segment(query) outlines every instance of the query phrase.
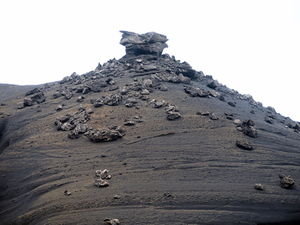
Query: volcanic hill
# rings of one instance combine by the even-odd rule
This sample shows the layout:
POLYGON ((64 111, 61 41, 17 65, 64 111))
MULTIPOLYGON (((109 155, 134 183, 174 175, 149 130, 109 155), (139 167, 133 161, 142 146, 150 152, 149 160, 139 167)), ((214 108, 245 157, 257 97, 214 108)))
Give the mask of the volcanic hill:
POLYGON ((130 225, 235 224, 259 225, 274 224, 300 224, 300 192, 298 186, 300 179, 300 124, 279 114, 271 107, 265 108, 248 95, 242 95, 201 72, 193 69, 188 63, 180 61, 162 52, 167 46, 167 36, 152 32, 144 34, 122 31, 121 43, 126 49, 126 55, 118 60, 112 59, 90 72, 80 75, 74 73, 57 82, 34 86, 0 85, 0 225, 74 225, 125 224, 130 225))

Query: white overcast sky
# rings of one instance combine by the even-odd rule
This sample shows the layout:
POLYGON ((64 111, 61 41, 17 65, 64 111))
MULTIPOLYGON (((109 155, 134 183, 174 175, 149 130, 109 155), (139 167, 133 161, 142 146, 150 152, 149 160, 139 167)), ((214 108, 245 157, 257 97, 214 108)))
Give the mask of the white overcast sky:
POLYGON ((59 80, 75 71, 80 74, 87 72, 95 68, 99 62, 103 63, 112 58, 119 58, 125 54, 125 48, 118 44, 121 36, 118 30, 127 30, 142 33, 153 31, 163 33, 169 37, 169 47, 165 52, 176 56, 176 58, 190 63, 194 69, 203 71, 229 87, 237 90, 243 94, 251 94, 256 100, 260 101, 266 106, 273 106, 279 112, 296 120, 300 121, 300 77, 300 1, 286 0, 143 0, 84 0, 80 1, 72 0, 0 0, 0 83, 25 84, 37 84, 59 80))

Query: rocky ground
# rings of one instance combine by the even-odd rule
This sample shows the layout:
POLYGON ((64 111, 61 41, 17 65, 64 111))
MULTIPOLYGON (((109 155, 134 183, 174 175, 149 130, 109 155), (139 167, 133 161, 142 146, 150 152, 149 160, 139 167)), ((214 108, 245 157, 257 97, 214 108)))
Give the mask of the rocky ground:
POLYGON ((74 73, 60 81, 37 86, 0 85, 0 224, 52 224, 138 224, 213 224, 300 224, 300 192, 297 186, 300 179, 300 124, 279 114, 271 107, 265 108, 250 96, 240 94, 199 71, 194 71, 189 64, 162 53, 167 46, 167 37, 156 33, 139 34, 123 31, 121 42, 126 48, 126 55, 118 60, 114 59, 85 74, 79 75, 74 73))

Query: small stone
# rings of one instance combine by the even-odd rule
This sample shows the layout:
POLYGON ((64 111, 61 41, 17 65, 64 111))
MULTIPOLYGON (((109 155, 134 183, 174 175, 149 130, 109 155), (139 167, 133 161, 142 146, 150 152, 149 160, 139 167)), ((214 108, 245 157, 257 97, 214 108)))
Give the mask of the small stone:
POLYGON ((234 119, 233 123, 236 125, 240 125, 242 123, 240 119, 234 119))
POLYGON ((108 218, 104 220, 105 225, 120 225, 120 223, 119 219, 112 219, 108 218))
POLYGON ((160 91, 168 91, 168 90, 167 86, 163 85, 162 84, 159 88, 160 91))
POLYGON ((70 196, 72 193, 70 191, 66 190, 64 192, 65 197, 66 196, 70 196))
POLYGON ((265 119, 265 123, 266 122, 270 124, 273 124, 274 123, 272 118, 268 117, 265 117, 264 121, 265 119))
POLYGON ((144 88, 141 92, 141 95, 149 95, 150 94, 149 90, 145 89, 144 88))
POLYGON ((210 112, 206 111, 204 112, 198 112, 195 114, 199 115, 204 116, 209 116, 210 114, 210 112))
POLYGON ((242 149, 247 150, 253 150, 253 147, 249 142, 245 141, 237 140, 236 142, 236 146, 242 149))
POLYGON ((56 111, 60 111, 64 108, 63 107, 62 105, 58 105, 56 108, 56 111))
POLYGON ((209 116, 210 119, 213 120, 218 120, 219 119, 215 113, 211 113, 209 116))
POLYGON ((254 187, 256 190, 260 190, 260 191, 264 190, 264 186, 261 184, 255 184, 254 187))
POLYGON ((135 121, 129 120, 128 120, 124 122, 124 125, 129 126, 134 126, 135 125, 135 121))
POLYGON ((167 117, 168 120, 176 120, 181 118, 182 117, 180 113, 179 112, 175 112, 172 111, 168 112, 167 117))
POLYGON ((228 106, 229 105, 233 107, 237 106, 236 105, 236 103, 234 102, 228 102, 228 106))
POLYGON ((114 195, 113 198, 116 199, 120 199, 122 197, 119 195, 114 195))
POLYGON ((83 102, 85 98, 84 96, 80 96, 77 98, 77 102, 83 102))

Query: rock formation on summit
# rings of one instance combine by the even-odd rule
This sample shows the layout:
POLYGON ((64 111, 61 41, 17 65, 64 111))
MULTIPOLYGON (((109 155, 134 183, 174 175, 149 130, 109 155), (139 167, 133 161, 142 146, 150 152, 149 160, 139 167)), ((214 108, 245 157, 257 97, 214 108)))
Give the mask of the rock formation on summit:
POLYGON ((151 54, 158 55, 160 56, 165 48, 168 47, 166 43, 168 39, 165 35, 160 34, 153 32, 146 33, 144 34, 138 34, 133 32, 125 31, 121 31, 122 35, 122 40, 121 38, 120 44, 125 46, 126 48, 126 54, 136 56, 144 54, 151 54))
POLYGON ((166 36, 152 32, 144 34, 122 31, 121 44, 125 46, 126 53, 121 59, 113 59, 84 74, 73 73, 60 81, 36 86, 0 85, 0 224, 7 225, 87 225, 112 224, 149 225, 176 225, 189 224, 222 225, 226 224, 235 225, 300 224, 300 148, 300 123, 283 116, 270 107, 265 107, 248 95, 243 95, 218 82, 211 76, 195 70, 187 63, 163 53, 167 40, 166 36))

